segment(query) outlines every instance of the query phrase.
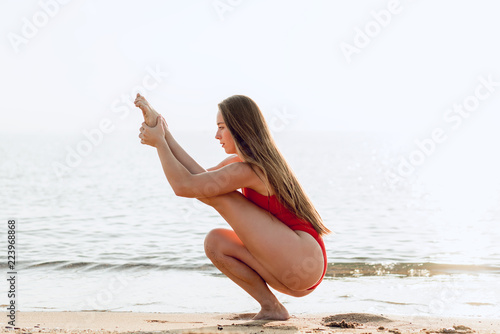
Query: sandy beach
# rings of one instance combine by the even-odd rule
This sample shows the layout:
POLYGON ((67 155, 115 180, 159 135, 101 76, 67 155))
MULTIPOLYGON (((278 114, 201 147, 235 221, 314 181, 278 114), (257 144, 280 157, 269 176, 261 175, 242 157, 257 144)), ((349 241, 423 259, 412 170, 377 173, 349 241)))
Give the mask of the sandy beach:
POLYGON ((452 318, 397 316, 356 313, 336 314, 306 314, 296 315, 286 321, 252 321, 251 317, 255 314, 234 314, 212 313, 188 314, 156 313, 114 312, 18 312, 16 316, 16 328, 11 328, 7 323, 7 312, 2 312, 1 333, 124 333, 128 332, 139 333, 287 333, 440 333, 500 333, 500 319, 470 318, 452 318))

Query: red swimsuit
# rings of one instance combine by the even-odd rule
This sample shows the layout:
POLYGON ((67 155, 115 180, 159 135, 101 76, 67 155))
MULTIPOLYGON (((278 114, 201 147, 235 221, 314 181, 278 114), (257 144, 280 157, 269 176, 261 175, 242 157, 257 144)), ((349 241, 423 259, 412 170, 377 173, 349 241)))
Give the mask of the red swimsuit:
POLYGON ((244 196, 255 204, 274 215, 278 219, 293 230, 305 231, 315 238, 322 250, 324 259, 324 268, 322 276, 318 282, 313 286, 306 290, 313 290, 320 284, 326 272, 327 266, 327 257, 325 247, 321 236, 315 230, 311 223, 297 217, 283 206, 274 195, 267 197, 249 188, 242 188, 242 193, 244 196))

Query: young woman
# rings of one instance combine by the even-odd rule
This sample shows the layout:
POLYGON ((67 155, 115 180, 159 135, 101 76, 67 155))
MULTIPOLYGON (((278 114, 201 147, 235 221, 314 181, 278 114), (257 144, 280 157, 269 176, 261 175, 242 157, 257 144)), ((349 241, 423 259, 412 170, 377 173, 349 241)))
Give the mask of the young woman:
POLYGON ((232 229, 215 229, 209 232, 205 240, 205 253, 217 268, 252 296, 261 306, 261 310, 253 319, 285 320, 289 318, 288 312, 271 291, 268 286, 282 293, 297 297, 308 295, 319 285, 325 275, 327 260, 322 235, 330 232, 323 224, 321 218, 277 148, 264 118, 256 103, 248 97, 240 95, 231 96, 220 103, 216 119, 218 129, 215 136, 227 154, 232 154, 216 166, 206 170, 190 157, 174 139, 165 121, 149 104, 144 97, 138 94, 134 104, 142 110, 145 120, 138 135, 142 143, 156 148, 166 177, 177 196, 196 198, 215 209, 228 223, 232 229))

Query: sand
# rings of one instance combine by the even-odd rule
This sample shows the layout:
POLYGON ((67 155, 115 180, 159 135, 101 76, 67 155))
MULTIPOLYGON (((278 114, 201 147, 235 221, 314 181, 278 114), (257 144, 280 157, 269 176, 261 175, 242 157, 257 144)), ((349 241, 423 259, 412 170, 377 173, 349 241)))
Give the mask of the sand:
POLYGON ((254 334, 279 333, 285 334, 292 333, 385 333, 389 334, 406 333, 500 333, 500 319, 419 317, 354 313, 342 314, 306 314, 296 315, 286 321, 251 321, 252 314, 223 314, 211 313, 189 314, 154 313, 116 312, 18 312, 16 316, 16 329, 7 327, 7 312, 0 312, 0 319, 1 333, 123 333, 127 332, 140 333, 240 333, 254 334), (348 325, 356 328, 331 327, 348 325))

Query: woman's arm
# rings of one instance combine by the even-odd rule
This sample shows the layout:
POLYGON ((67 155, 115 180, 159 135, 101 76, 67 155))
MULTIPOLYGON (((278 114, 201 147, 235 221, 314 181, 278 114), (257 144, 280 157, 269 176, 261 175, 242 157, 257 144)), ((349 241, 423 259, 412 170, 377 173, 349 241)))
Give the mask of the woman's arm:
POLYGON ((242 162, 231 163, 215 171, 207 171, 196 174, 192 174, 174 155, 165 138, 166 131, 163 122, 160 121, 156 127, 152 128, 143 123, 141 129, 141 143, 156 147, 166 178, 177 196, 195 198, 200 198, 211 197, 231 192, 237 189, 245 187, 253 187, 256 183, 260 181, 249 165, 242 162))
POLYGON ((164 140, 157 145, 157 151, 166 177, 172 188, 177 196, 193 198, 200 198, 211 197, 225 194, 244 187, 253 187, 258 180, 257 176, 248 164, 242 162, 232 163, 214 171, 203 172, 198 174, 191 174, 175 157, 169 147, 167 142, 164 140))
POLYGON ((213 171, 221 168, 229 164, 236 162, 243 162, 236 153, 228 157, 215 166, 207 169, 206 170, 201 166, 180 146, 171 133, 167 127, 165 130, 165 138, 172 152, 177 159, 187 170, 193 174, 197 174, 202 173, 208 171, 213 171))

